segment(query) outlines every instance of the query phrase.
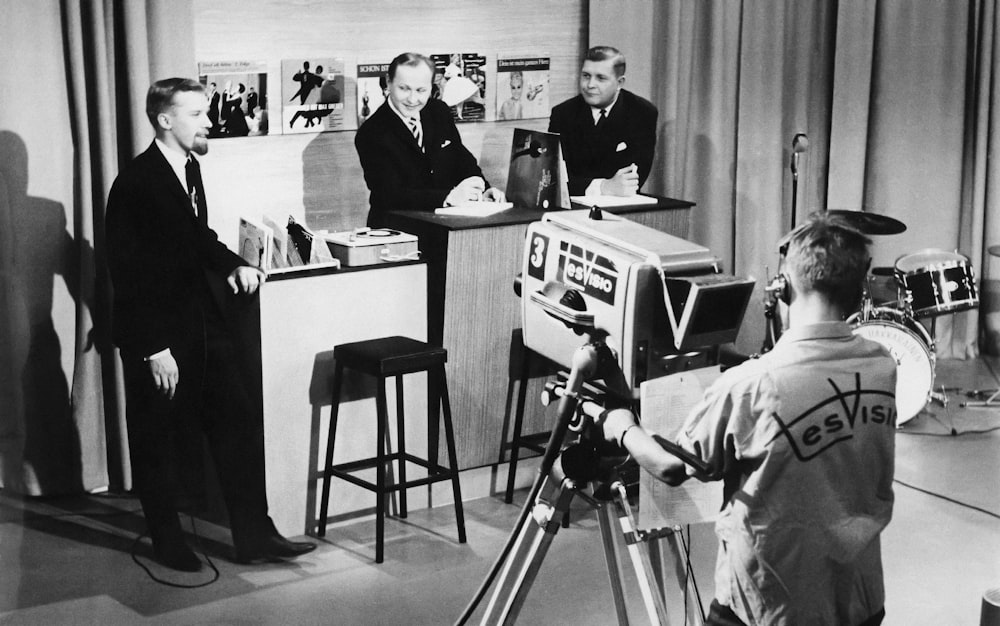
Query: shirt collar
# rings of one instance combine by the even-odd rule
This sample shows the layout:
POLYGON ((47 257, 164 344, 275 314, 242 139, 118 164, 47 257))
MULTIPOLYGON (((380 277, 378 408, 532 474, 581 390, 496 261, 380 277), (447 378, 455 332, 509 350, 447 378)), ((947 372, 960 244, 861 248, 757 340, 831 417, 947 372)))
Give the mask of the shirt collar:
POLYGON ((851 326, 843 321, 831 321, 827 322, 819 322, 791 328, 784 332, 778 341, 785 342, 791 342, 820 339, 831 339, 848 338, 852 336, 853 332, 851 326))
MULTIPOLYGON (((411 116, 405 115, 396 108, 390 98, 387 98, 386 101, 391 109, 404 123, 409 124, 411 116)), ((414 116, 412 116, 413 120, 414 118, 419 125, 421 122, 420 114, 419 112, 414 116)))
MULTIPOLYGON (((615 95, 614 99, 607 106, 603 107, 606 117, 610 116, 610 113, 614 105, 615 105, 620 94, 620 90, 618 90, 615 95)), ((594 119, 595 124, 597 122, 600 116, 600 111, 603 109, 599 107, 591 107, 591 113, 594 119)))
POLYGON ((187 184, 186 165, 188 160, 188 156, 182 154, 178 151, 169 147, 157 137, 154 142, 165 158, 178 179, 183 189, 187 190, 187 184))

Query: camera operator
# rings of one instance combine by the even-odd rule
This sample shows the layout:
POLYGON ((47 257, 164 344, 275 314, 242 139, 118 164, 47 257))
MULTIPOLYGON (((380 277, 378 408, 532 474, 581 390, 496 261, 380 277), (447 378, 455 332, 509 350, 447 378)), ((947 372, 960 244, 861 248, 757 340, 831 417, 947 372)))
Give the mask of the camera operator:
POLYGON ((853 334, 844 318, 858 307, 869 260, 867 237, 824 214, 816 214, 785 237, 782 248, 789 326, 772 351, 724 372, 687 418, 676 443, 704 461, 711 472, 701 475, 669 453, 624 409, 611 411, 602 424, 605 439, 623 446, 649 473, 674 486, 689 478, 724 481, 724 502, 715 527, 719 541, 715 579, 716 589, 708 624, 878 625, 884 617, 884 590, 879 535, 892 517, 893 493, 896 363, 881 345, 853 334))

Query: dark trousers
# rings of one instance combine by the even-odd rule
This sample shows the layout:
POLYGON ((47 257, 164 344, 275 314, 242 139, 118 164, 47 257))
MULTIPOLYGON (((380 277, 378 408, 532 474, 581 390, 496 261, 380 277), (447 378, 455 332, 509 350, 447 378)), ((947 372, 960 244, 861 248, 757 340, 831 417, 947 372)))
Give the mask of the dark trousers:
POLYGON ((155 388, 148 364, 141 356, 122 354, 126 387, 126 414, 134 485, 154 541, 168 533, 179 531, 177 510, 201 509, 204 503, 203 442, 207 442, 228 512, 235 545, 250 543, 274 531, 267 513, 264 465, 263 422, 259 408, 251 401, 237 351, 227 333, 209 332, 207 340, 191 347, 172 347, 171 351, 178 364, 179 380, 174 399, 169 399, 155 388))
MULTIPOLYGON (((710 611, 705 623, 708 626, 746 626, 746 624, 739 619, 728 606, 722 605, 718 601, 713 599, 710 607, 710 611)), ((859 626, 879 626, 884 618, 885 612, 884 608, 860 624, 859 626)))

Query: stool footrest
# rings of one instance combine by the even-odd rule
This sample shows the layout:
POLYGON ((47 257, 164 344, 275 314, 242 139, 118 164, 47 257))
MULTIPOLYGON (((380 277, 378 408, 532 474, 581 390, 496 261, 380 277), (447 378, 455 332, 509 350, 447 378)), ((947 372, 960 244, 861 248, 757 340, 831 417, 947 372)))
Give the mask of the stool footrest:
MULTIPOLYGON (((422 478, 408 480, 402 483, 393 483, 384 485, 382 490, 386 492, 398 491, 452 479, 453 477, 453 472, 445 467, 438 466, 438 473, 422 478)), ((378 491, 377 485, 370 481, 358 477, 350 473, 335 468, 331 468, 328 472, 329 476, 334 476, 371 491, 378 491)))
POLYGON ((516 440, 506 441, 503 446, 504 451, 508 451, 516 447, 524 449, 528 449, 538 453, 544 453, 546 449, 546 445, 550 436, 550 432, 546 431, 527 435, 523 435, 516 440))
MULTIPOLYGON (((381 461, 386 463, 403 460, 423 467, 436 473, 441 472, 450 472, 451 470, 447 467, 439 465, 433 465, 426 460, 409 453, 403 453, 395 452, 383 456, 381 461)), ((331 470, 338 470, 341 472, 351 472, 374 468, 379 464, 379 457, 369 457, 366 458, 334 465, 329 468, 331 470)))

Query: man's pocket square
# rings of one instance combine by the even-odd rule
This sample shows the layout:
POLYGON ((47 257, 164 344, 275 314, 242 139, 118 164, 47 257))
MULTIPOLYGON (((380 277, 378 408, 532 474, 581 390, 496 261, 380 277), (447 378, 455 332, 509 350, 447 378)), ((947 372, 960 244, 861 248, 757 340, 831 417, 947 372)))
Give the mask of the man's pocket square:
POLYGON ((442 148, 446 147, 451 144, 451 141, 446 139, 441 145, 440 147, 442 148))
POLYGON ((627 144, 624 142, 620 142, 617 146, 615 151, 618 152, 624 151, 627 147, 627 144))

